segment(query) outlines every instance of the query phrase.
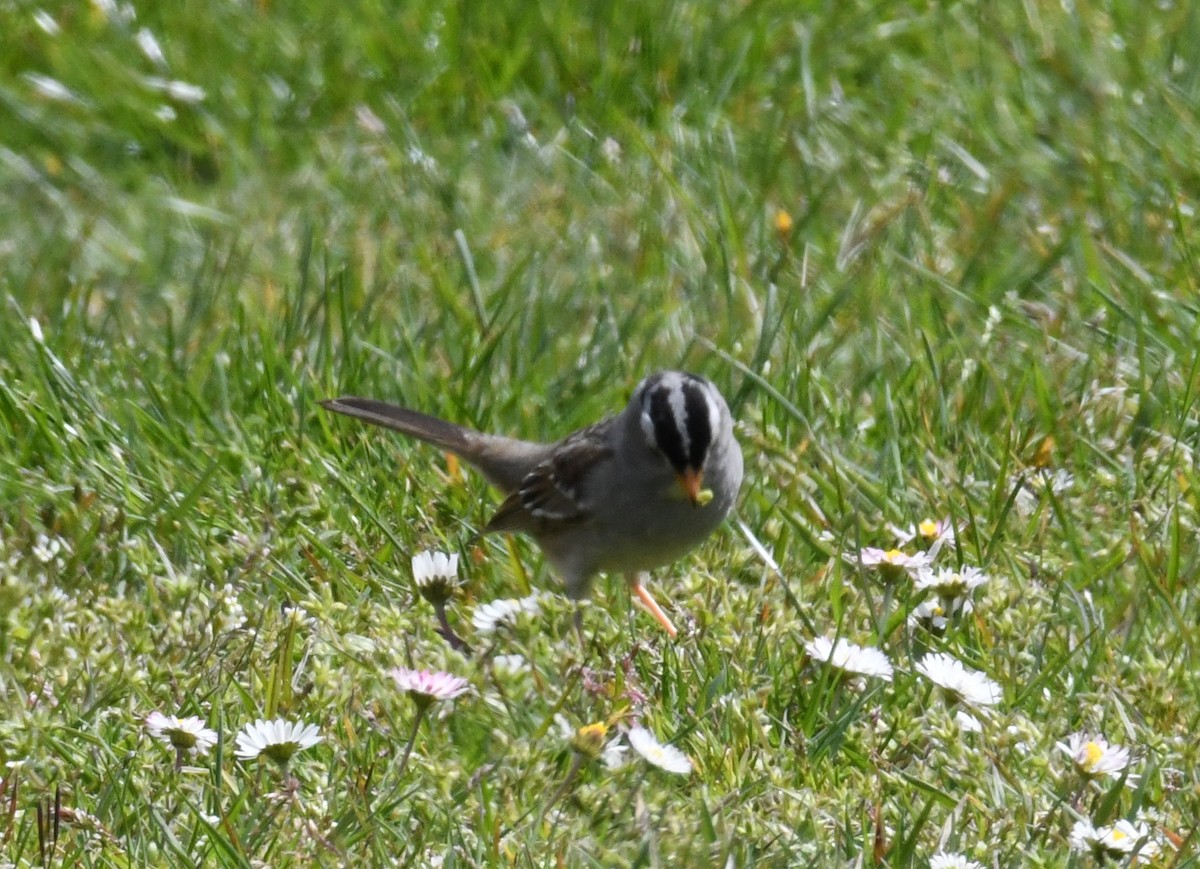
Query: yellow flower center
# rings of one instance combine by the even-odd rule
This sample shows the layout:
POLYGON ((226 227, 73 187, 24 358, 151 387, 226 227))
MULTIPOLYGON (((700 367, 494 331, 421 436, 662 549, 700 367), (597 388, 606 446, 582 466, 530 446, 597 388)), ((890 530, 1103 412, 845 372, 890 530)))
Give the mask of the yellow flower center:
POLYGON ((280 766, 286 766, 290 759, 300 747, 300 743, 293 741, 270 744, 265 747, 261 753, 280 766))
POLYGON ((918 525, 918 531, 921 536, 927 538, 936 537, 938 528, 937 524, 934 520, 926 519, 918 525))
POLYGON ((1082 764, 1083 768, 1088 771, 1092 770, 1102 757, 1104 752, 1100 745, 1094 741, 1088 741, 1084 747, 1084 760, 1082 764))
POLYGON ((1110 834, 1111 838, 1114 842, 1120 841, 1128 837, 1126 833, 1118 829, 1113 829, 1110 834))
POLYGON ((197 740, 195 734, 182 729, 172 729, 167 732, 172 745, 177 748, 189 749, 195 747, 197 740))
POLYGON ((605 723, 601 722, 579 727, 570 742, 573 749, 590 758, 594 758, 599 756, 606 740, 608 727, 605 723))
POLYGON ((965 594, 967 588, 967 584, 960 573, 954 573, 949 576, 946 581, 941 584, 941 589, 942 593, 950 597, 957 597, 965 594))
POLYGON ((888 562, 893 563, 904 557, 904 553, 898 549, 893 549, 886 551, 884 557, 888 562))

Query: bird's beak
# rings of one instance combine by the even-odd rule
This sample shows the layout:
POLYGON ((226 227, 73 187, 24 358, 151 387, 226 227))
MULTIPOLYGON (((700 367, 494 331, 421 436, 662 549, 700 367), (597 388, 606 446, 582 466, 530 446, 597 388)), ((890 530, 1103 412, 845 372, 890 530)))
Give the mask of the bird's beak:
POLYGON ((703 471, 689 468, 678 474, 680 486, 690 502, 696 506, 703 506, 702 493, 701 489, 703 481, 703 471))

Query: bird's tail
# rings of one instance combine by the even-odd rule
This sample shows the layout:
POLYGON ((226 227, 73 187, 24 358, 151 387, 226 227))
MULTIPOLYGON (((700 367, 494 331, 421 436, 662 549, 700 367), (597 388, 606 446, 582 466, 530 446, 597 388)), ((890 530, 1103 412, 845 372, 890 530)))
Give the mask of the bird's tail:
POLYGON ((550 448, 546 445, 485 433, 387 402, 359 397, 340 397, 321 401, 321 406, 330 411, 347 415, 366 422, 395 430, 433 445, 456 455, 479 470, 490 483, 506 494, 517 490, 528 473, 548 456, 550 448))
POLYGON ((369 423, 396 430, 461 456, 468 451, 470 436, 479 434, 472 430, 401 406, 378 400, 347 396, 320 401, 321 406, 330 411, 347 415, 369 423))

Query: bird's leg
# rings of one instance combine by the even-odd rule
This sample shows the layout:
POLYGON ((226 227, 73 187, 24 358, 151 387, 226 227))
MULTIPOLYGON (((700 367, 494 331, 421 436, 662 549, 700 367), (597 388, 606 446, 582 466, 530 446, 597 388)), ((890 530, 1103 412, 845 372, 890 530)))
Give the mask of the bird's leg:
POLYGON ((678 632, 670 620, 643 585, 641 579, 641 574, 635 573, 625 575, 631 589, 637 597, 663 627, 671 638, 675 638, 678 632))

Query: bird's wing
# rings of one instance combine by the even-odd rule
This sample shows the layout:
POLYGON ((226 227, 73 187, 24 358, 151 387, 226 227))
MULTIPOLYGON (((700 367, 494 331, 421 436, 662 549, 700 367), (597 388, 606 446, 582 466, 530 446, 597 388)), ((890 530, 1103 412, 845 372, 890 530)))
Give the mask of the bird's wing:
POLYGON ((581 500, 581 483, 613 454, 607 443, 607 433, 614 421, 610 418, 572 434, 555 446, 548 457, 537 465, 525 476, 517 490, 507 497, 482 532, 534 532, 551 530, 555 527, 577 523, 586 518, 587 512, 581 500))

